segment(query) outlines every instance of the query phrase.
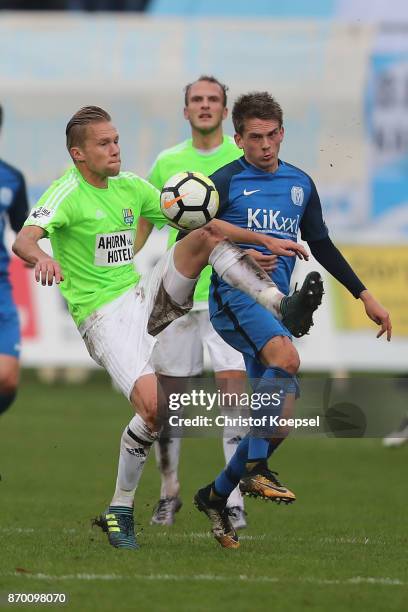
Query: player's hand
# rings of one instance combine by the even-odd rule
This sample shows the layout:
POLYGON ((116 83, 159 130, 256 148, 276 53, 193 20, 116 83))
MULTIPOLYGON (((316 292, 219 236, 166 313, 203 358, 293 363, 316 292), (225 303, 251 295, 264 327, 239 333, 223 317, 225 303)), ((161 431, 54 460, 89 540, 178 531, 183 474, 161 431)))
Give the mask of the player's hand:
POLYGON ((387 341, 391 341, 392 331, 392 326, 389 314, 366 289, 360 295, 360 299, 362 299, 368 317, 381 327, 380 331, 377 334, 377 338, 381 337, 385 333, 387 333, 387 341))
POLYGON ((268 255, 260 252, 255 249, 246 249, 245 252, 249 255, 267 272, 271 272, 276 268, 278 259, 277 255, 272 254, 268 255))
POLYGON ((44 287, 46 285, 51 286, 55 279, 55 283, 58 284, 64 280, 61 270, 60 265, 57 261, 50 257, 44 257, 37 261, 35 265, 35 277, 36 281, 41 283, 44 287))
POLYGON ((280 256, 289 256, 291 257, 296 256, 300 259, 309 260, 309 255, 306 249, 301 245, 291 240, 287 239, 279 239, 268 236, 264 236, 264 246, 270 251, 274 254, 280 256))

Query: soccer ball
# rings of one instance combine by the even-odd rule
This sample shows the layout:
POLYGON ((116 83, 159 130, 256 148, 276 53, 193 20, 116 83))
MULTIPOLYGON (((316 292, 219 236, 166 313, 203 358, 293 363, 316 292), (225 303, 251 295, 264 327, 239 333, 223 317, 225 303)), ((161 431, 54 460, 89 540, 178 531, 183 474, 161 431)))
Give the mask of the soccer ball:
POLYGON ((162 190, 160 199, 162 212, 168 219, 171 225, 179 229, 187 231, 198 228, 206 224, 214 217, 217 212, 219 204, 219 196, 214 184, 208 177, 201 173, 197 172, 181 172, 171 177, 165 184, 162 190))

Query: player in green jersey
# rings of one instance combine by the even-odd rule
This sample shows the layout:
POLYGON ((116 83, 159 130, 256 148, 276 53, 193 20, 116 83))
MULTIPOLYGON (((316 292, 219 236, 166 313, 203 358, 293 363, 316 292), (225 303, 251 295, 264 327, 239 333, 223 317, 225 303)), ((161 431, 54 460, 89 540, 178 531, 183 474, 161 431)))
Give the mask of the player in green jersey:
POLYGON ((133 238, 138 219, 141 215, 160 229, 167 221, 160 211, 159 194, 155 187, 131 173, 121 172, 119 137, 108 113, 99 107, 91 106, 80 109, 69 121, 66 129, 67 147, 75 166, 49 188, 32 210, 13 246, 14 252, 34 267, 36 280, 45 285, 60 284, 61 290, 92 358, 107 370, 113 380, 132 404, 135 414, 122 433, 116 487, 110 506, 95 522, 108 534, 109 543, 116 548, 137 548, 134 530, 133 508, 135 492, 151 445, 157 438, 162 423, 158 408, 161 398, 151 358, 156 335, 174 319, 184 314, 191 308, 194 289, 201 270, 210 262, 218 274, 234 287, 239 288, 282 318, 281 309, 289 307, 301 315, 310 307, 296 295, 292 298, 283 296, 265 273, 231 241, 258 244, 279 255, 307 257, 306 249, 291 241, 270 238, 215 220, 182 239, 161 258, 146 282, 140 281, 133 265, 133 238), (50 238, 53 250, 52 257, 40 248, 38 241, 45 237, 50 238))
MULTIPOLYGON (((246 389, 245 365, 241 354, 223 340, 215 331, 209 319, 208 302, 211 266, 207 266, 201 274, 194 295, 194 305, 191 311, 175 321, 159 335, 154 354, 155 369, 163 389, 167 396, 174 392, 181 393, 187 390, 190 377, 203 374, 203 349, 207 346, 218 389, 227 397, 226 393, 236 393, 238 398, 246 389), (180 345, 184 347, 181 355, 179 350, 180 345)), ((197 171, 209 176, 218 169, 242 156, 242 150, 237 147, 233 138, 223 134, 223 122, 227 116, 227 87, 212 76, 204 75, 185 87, 184 106, 184 116, 191 128, 191 137, 179 144, 163 151, 159 154, 149 173, 148 181, 160 190, 169 178, 181 171, 197 171)), ((173 525, 175 514, 181 506, 178 470, 181 440, 168 427, 164 427, 159 441, 155 443, 156 458, 161 475, 161 486, 160 499, 154 510, 151 524, 173 525)), ((244 528, 246 524, 243 499, 238 487, 230 495, 227 506, 231 522, 236 529, 244 528)), ((233 455, 241 438, 247 433, 243 428, 225 428, 223 439, 224 456, 227 463, 233 455)), ((143 220, 138 229, 138 245, 144 243, 154 225, 143 220)), ((268 271, 273 269, 275 255, 263 256, 256 250, 250 252, 254 258, 261 257, 269 266, 268 271)), ((170 228, 168 246, 174 244, 178 231, 170 228)))

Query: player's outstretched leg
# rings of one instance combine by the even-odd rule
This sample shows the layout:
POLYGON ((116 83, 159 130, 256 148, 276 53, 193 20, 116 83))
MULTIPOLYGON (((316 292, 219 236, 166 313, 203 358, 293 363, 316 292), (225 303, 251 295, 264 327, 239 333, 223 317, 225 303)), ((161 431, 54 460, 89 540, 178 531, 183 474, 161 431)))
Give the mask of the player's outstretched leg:
POLYGON ((235 530, 230 521, 228 511, 226 507, 227 498, 217 498, 212 496, 212 486, 208 485, 198 491, 194 497, 194 503, 198 510, 205 513, 211 522, 212 532, 215 538, 222 547, 235 549, 239 547, 239 540, 235 530))
POLYGON ((295 292, 290 296, 283 295, 269 276, 253 259, 238 247, 227 240, 223 240, 216 245, 209 256, 209 262, 220 277, 231 286, 247 294, 277 317, 295 337, 300 337, 308 332, 313 324, 312 315, 321 303, 323 294, 323 282, 319 273, 315 271, 308 274, 305 279, 300 290, 295 292))
POLYGON ((298 338, 308 333, 313 324, 313 313, 321 303, 324 292, 322 278, 318 272, 314 271, 307 275, 299 291, 295 290, 291 296, 285 297, 281 300, 280 309, 283 323, 293 336, 298 338))
POLYGON ((147 374, 137 380, 131 392, 130 397, 132 403, 141 413, 134 416, 124 430, 121 438, 118 471, 115 491, 112 500, 108 509, 94 520, 93 524, 98 526, 107 534, 109 543, 116 548, 124 548, 133 549, 138 548, 135 537, 133 513, 135 492, 141 477, 148 454, 152 445, 157 439, 157 416, 158 390, 156 377, 152 374, 147 374))

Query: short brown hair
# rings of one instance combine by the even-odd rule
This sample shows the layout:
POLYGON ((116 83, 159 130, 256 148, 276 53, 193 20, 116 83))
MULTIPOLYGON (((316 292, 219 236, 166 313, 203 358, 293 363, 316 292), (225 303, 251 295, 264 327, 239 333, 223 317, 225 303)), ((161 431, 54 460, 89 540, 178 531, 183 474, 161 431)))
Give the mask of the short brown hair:
POLYGON ((275 99, 267 92, 250 92, 239 97, 234 104, 232 112, 232 120, 236 133, 242 135, 244 130, 244 126, 245 120, 254 118, 266 120, 274 120, 278 121, 280 127, 282 127, 283 119, 283 112, 281 107, 275 99))
POLYGON ((111 121, 111 117, 108 112, 101 108, 96 106, 85 106, 76 112, 69 121, 66 127, 66 144, 68 151, 74 146, 81 146, 83 143, 85 132, 84 128, 91 123, 106 121, 111 121))
POLYGON ((201 75, 197 80, 186 85, 184 89, 185 95, 185 106, 189 105, 188 104, 188 98, 190 90, 193 85, 198 82, 205 81, 210 83, 217 84, 221 88, 223 97, 223 106, 226 107, 227 105, 227 95, 228 87, 213 76, 211 75, 201 75))

